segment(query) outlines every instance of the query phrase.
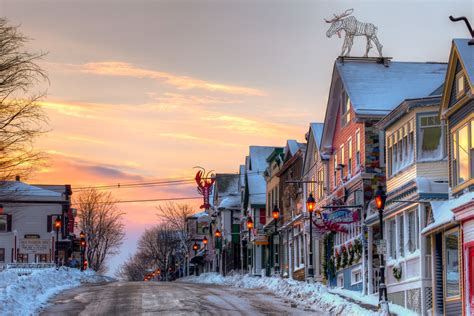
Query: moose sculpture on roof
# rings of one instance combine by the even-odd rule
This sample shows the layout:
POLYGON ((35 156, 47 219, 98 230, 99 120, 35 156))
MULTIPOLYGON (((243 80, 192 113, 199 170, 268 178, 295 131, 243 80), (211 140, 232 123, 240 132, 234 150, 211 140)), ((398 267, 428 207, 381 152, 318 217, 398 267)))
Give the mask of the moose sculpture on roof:
POLYGON ((349 56, 352 48, 353 42, 355 36, 365 36, 367 40, 366 51, 364 57, 368 57, 368 53, 372 47, 371 42, 374 43, 378 51, 380 57, 382 57, 382 46, 378 39, 376 34, 378 29, 373 23, 364 23, 357 20, 354 16, 350 16, 354 11, 354 9, 349 9, 338 15, 334 14, 334 16, 331 20, 324 19, 325 22, 332 24, 326 34, 328 38, 337 33, 340 39, 342 30, 345 30, 345 36, 341 54, 341 56, 349 56))

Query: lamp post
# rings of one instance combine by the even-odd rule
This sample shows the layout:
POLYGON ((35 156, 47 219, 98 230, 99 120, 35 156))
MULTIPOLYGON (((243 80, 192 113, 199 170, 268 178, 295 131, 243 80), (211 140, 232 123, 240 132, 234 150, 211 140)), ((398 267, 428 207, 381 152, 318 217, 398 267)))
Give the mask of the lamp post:
POLYGON ((59 241, 59 231, 61 228, 62 223, 60 217, 58 216, 55 221, 54 226, 56 231, 56 235, 55 252, 55 261, 57 267, 59 264, 59 253, 58 249, 59 241))
POLYGON ((84 271, 85 252, 86 246, 85 234, 82 230, 80 233, 80 241, 81 259, 81 271, 84 271))
POLYGON ((221 255, 219 245, 220 239, 222 236, 222 234, 219 229, 216 229, 214 235, 216 239, 216 250, 219 250, 219 255, 217 257, 216 268, 216 272, 219 273, 220 258, 218 257, 221 255))
MULTIPOLYGON (((199 245, 195 242, 192 247, 192 249, 194 250, 194 254, 196 258, 197 252, 198 248, 199 250, 199 245)), ((195 275, 198 276, 198 266, 196 262, 197 259, 195 258, 193 259, 195 260, 194 265, 195 275)), ((165 271, 165 276, 166 274, 166 269, 165 271)))
POLYGON ((310 242, 309 256, 308 275, 308 277, 312 279, 314 278, 313 257, 313 242, 312 225, 313 227, 312 219, 313 211, 314 213, 316 202, 311 192, 306 202, 307 210, 309 213, 310 217, 310 221, 309 226, 310 224, 310 234, 309 238, 310 242))
MULTIPOLYGON (((385 269, 384 256, 383 252, 385 247, 380 247, 382 251, 380 251, 380 272, 379 295, 379 304, 381 309, 384 313, 389 314, 389 309, 387 295, 387 291, 385 283, 385 269)), ((383 213, 385 205, 386 199, 386 195, 384 190, 382 186, 379 186, 377 191, 375 195, 375 205, 379 212, 380 237, 380 241, 384 243, 383 228, 383 213)))
MULTIPOLYGON (((251 230, 254 226, 254 224, 252 218, 249 216, 248 216, 246 224, 247 225, 248 233, 248 248, 250 248, 251 236, 251 230)), ((251 268, 251 256, 249 251, 249 260, 248 264, 251 268)), ((250 274, 250 269, 249 272, 250 274)))
POLYGON ((207 237, 205 235, 203 239, 203 245, 204 243, 205 247, 207 247, 208 241, 207 237))
MULTIPOLYGON (((277 229, 278 220, 280 215, 280 211, 278 207, 278 206, 275 205, 272 212, 272 216, 274 220, 275 228, 274 236, 278 234, 277 229)), ((276 256, 277 252, 276 253, 277 246, 273 237, 272 241, 275 260, 275 273, 278 273, 279 263, 276 256)))

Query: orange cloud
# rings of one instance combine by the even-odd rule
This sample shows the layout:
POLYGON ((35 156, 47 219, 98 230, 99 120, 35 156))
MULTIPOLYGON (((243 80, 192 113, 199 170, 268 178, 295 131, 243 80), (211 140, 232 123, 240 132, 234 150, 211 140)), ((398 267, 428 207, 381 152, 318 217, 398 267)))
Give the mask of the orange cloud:
POLYGON ((81 66, 81 72, 99 75, 119 76, 139 78, 147 78, 164 82, 177 88, 185 90, 190 89, 201 89, 209 91, 252 96, 263 96, 267 95, 264 91, 252 88, 215 83, 187 76, 182 76, 170 73, 137 67, 129 63, 114 61, 110 61, 106 62, 98 62, 88 63, 81 66))

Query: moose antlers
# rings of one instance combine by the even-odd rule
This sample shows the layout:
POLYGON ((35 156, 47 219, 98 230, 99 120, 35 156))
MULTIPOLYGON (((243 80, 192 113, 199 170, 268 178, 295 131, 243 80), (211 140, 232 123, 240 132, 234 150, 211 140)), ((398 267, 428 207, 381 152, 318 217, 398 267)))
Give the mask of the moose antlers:
POLYGON ((354 12, 354 9, 351 8, 342 13, 338 15, 334 14, 334 18, 333 18, 330 20, 325 19, 323 20, 327 23, 332 23, 350 15, 354 12))

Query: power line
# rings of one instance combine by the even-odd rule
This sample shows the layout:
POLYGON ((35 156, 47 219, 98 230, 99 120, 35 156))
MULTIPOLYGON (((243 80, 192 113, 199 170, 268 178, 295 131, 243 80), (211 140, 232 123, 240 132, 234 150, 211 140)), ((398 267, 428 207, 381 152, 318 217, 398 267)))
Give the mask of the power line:
MULTIPOLYGON (((187 200, 198 199, 202 199, 202 195, 198 197, 187 197, 167 198, 148 199, 134 200, 122 200, 111 202, 94 202, 97 204, 108 204, 129 203, 134 203, 153 202, 170 201, 187 200)), ((72 203, 72 205, 79 205, 88 204, 90 203, 72 203)))

